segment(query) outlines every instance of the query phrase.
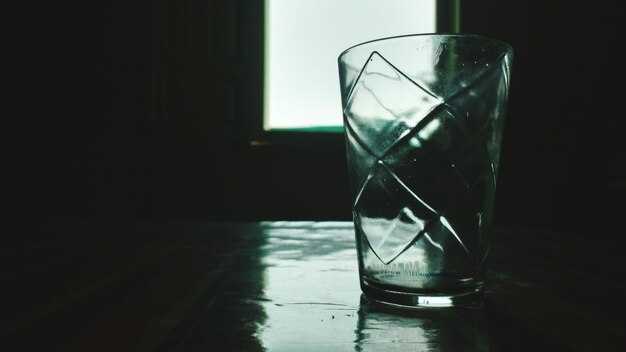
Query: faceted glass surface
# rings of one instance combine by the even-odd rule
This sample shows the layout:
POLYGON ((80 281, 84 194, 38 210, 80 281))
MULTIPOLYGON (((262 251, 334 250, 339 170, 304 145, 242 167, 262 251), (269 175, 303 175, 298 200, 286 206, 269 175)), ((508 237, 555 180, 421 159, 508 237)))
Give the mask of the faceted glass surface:
POLYGON ((355 223, 362 285, 384 293, 378 299, 389 303, 404 304, 386 297, 396 292, 444 296, 466 291, 476 292, 482 289, 485 257, 488 251, 503 123, 508 92, 512 50, 507 44, 481 37, 466 35, 417 35, 384 39, 351 47, 339 57, 339 66, 349 171, 354 198, 353 213, 355 223))

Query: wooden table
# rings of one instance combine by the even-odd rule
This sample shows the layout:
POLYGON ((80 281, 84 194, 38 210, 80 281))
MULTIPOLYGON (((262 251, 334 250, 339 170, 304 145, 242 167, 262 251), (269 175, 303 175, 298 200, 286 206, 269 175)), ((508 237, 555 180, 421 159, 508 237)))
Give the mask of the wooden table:
POLYGON ((463 308, 418 310, 411 313, 390 310, 367 301, 360 293, 352 224, 347 222, 271 222, 263 223, 119 223, 93 224, 3 224, 0 254, 0 351, 442 351, 626 351, 626 320, 625 250, 623 242, 605 242, 539 229, 497 226, 484 305, 463 308))

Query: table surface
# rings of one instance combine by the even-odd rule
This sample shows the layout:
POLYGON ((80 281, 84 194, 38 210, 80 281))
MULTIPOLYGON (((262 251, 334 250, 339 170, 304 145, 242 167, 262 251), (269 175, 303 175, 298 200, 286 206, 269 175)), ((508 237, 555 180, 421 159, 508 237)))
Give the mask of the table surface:
POLYGON ((625 323, 624 244, 579 237, 533 228, 497 227, 490 257, 490 266, 484 304, 471 307, 396 311, 367 301, 360 293, 353 227, 347 222, 268 222, 260 223, 142 223, 3 225, 0 252, 0 351, 374 351, 624 351, 625 323))

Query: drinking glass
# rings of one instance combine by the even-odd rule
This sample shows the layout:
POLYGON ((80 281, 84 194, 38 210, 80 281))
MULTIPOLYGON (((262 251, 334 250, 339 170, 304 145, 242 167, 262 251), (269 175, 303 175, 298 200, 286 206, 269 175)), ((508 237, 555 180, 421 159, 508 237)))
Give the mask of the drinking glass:
POLYGON ((467 34, 424 34, 392 37, 359 44, 344 51, 338 58, 347 158, 353 202, 353 211, 361 288, 367 298, 389 304, 412 307, 431 307, 464 305, 482 301, 487 255, 489 251, 502 133, 508 94, 513 50, 509 45, 493 39, 467 34))

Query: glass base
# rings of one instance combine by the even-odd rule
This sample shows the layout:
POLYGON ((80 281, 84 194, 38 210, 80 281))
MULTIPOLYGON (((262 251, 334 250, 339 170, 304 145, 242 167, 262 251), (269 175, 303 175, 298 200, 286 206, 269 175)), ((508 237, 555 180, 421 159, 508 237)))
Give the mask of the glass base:
POLYGON ((445 294, 426 292, 422 293, 418 292, 402 292, 374 286, 365 281, 361 281, 361 287, 363 292, 368 299, 384 304, 404 308, 431 308, 464 306, 482 303, 484 295, 484 285, 471 287, 464 291, 460 291, 445 294))

